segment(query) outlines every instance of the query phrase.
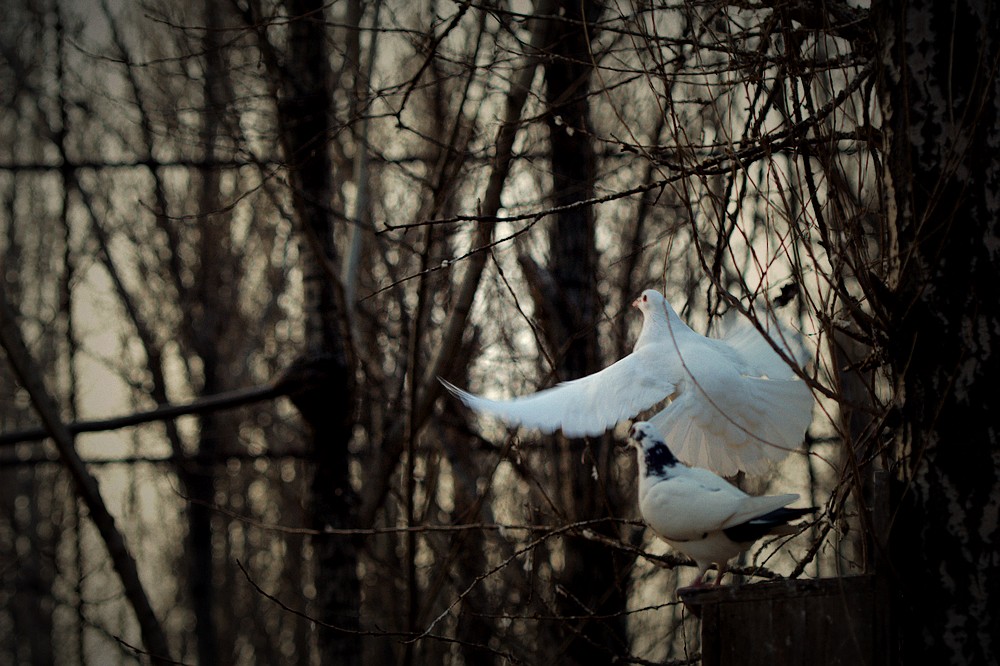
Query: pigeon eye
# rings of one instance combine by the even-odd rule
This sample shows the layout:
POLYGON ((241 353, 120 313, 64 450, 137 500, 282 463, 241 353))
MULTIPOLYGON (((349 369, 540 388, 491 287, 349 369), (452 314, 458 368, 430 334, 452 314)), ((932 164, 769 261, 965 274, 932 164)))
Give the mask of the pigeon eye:
POLYGON ((648 296, 644 294, 642 297, 643 302, 647 302, 648 300, 648 296))

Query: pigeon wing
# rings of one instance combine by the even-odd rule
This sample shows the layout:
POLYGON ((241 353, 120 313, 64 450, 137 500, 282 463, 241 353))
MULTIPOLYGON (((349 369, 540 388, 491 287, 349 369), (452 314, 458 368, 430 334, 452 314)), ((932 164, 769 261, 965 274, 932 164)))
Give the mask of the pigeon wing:
POLYGON ((766 376, 772 379, 793 379, 798 375, 775 350, 771 343, 783 351, 786 357, 794 361, 800 368, 804 368, 811 360, 811 355, 801 334, 778 321, 776 315, 772 311, 761 321, 761 325, 767 332, 767 337, 746 317, 738 316, 720 340, 734 350, 746 365, 746 373, 758 376, 766 376))
POLYGON ((786 506, 800 498, 798 494, 790 494, 759 496, 755 497, 749 496, 742 502, 736 512, 721 525, 722 529, 748 522, 786 506))
POLYGON ((725 535, 734 542, 741 543, 749 543, 768 535, 789 535, 794 534, 802 529, 800 525, 790 525, 789 522, 816 511, 816 507, 798 508, 781 507, 742 523, 723 529, 725 535))
POLYGON ((595 436, 672 395, 676 389, 676 377, 671 377, 654 355, 638 350, 605 369, 582 378, 564 382, 531 395, 507 400, 494 400, 475 395, 458 388, 442 379, 443 385, 470 408, 477 412, 490 414, 509 424, 535 428, 547 433, 561 429, 567 437, 595 436))
POLYGON ((673 362, 683 366, 677 398, 648 420, 660 431, 673 454, 690 466, 707 468, 729 477, 740 471, 755 475, 768 472, 775 463, 800 446, 812 417, 814 399, 809 387, 771 346, 771 339, 797 364, 809 361, 799 335, 780 325, 772 315, 764 322, 767 334, 758 330, 750 320, 742 317, 736 320, 728 335, 721 339, 706 338, 688 330, 665 338, 661 335, 650 344, 659 348, 664 365, 673 362))
POLYGON ((790 503, 799 498, 796 494, 756 497, 750 496, 727 484, 735 493, 714 484, 710 486, 703 484, 698 475, 684 475, 664 480, 652 486, 642 499, 640 506, 643 517, 653 530, 669 540, 682 541, 703 538, 707 534, 746 522, 790 503))
POLYGON ((731 476, 742 470, 749 474, 763 474, 770 470, 772 465, 800 446, 812 417, 813 396, 806 383, 798 379, 766 379, 741 375, 733 377, 723 393, 708 396, 697 390, 687 391, 649 420, 660 432, 675 455, 687 464, 696 467, 705 467, 725 476, 731 476))
POLYGON ((685 475, 662 480, 649 488, 640 500, 640 511, 647 524, 658 534, 667 540, 680 542, 703 539, 709 533, 722 529, 722 525, 737 512, 747 496, 741 492, 735 494, 720 487, 703 485, 696 477, 685 475))

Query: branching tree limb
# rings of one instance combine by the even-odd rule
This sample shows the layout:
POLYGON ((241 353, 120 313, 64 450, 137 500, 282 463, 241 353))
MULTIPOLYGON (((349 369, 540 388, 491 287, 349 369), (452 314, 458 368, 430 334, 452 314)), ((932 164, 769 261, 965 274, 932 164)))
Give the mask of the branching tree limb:
MULTIPOLYGON (((497 132, 495 143, 495 160, 480 206, 480 213, 491 221, 478 222, 471 245, 474 249, 489 245, 501 206, 501 195, 514 158, 513 150, 514 142, 521 124, 521 114, 529 95, 536 68, 541 60, 545 43, 545 22, 537 21, 532 24, 531 47, 521 70, 512 83, 506 100, 504 114, 497 132)), ((440 343, 422 376, 412 422, 416 428, 426 419, 442 388, 436 377, 449 375, 452 370, 452 363, 467 328, 472 306, 488 256, 485 251, 468 256, 456 299, 452 302, 450 318, 444 324, 440 343)), ((381 470, 369 477, 377 480, 378 487, 366 497, 360 513, 360 524, 367 525, 371 523, 388 490, 390 470, 381 470)), ((403 446, 403 423, 401 419, 386 438, 387 449, 380 464, 395 467, 403 446)), ((554 3, 550 0, 542 0, 535 16, 550 16, 554 11, 554 3)))
POLYGON ((5 291, 0 288, 0 340, 15 374, 28 393, 35 408, 56 445, 63 460, 73 479, 77 492, 89 510, 92 519, 106 545, 116 571, 123 585, 124 593, 133 609, 145 644, 154 663, 167 663, 172 662, 166 637, 139 576, 136 562, 103 499, 96 479, 89 472, 75 449, 73 435, 62 422, 57 405, 45 385, 40 370, 32 358, 17 324, 14 309, 7 301, 5 291))

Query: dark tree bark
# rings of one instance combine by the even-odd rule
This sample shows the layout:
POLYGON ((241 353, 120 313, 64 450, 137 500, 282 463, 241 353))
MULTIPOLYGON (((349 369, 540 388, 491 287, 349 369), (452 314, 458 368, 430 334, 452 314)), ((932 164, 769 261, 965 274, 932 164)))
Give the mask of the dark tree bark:
MULTIPOLYGON (((222 359, 225 347, 223 321, 236 295, 226 292, 232 285, 233 258, 228 253, 230 227, 228 213, 215 214, 221 207, 219 200, 220 175, 218 169, 205 169, 201 175, 201 215, 198 219, 199 243, 198 279, 192 297, 196 301, 183 310, 193 351, 201 358, 203 370, 202 395, 214 395, 224 390, 222 359)), ((215 502, 215 483, 214 460, 223 438, 225 419, 216 412, 208 412, 200 417, 198 449, 200 459, 183 464, 180 476, 190 496, 188 507, 188 583, 195 616, 195 635, 199 665, 218 663, 221 656, 218 651, 218 631, 213 600, 216 592, 215 559, 212 544, 212 521, 215 502)), ((208 163, 219 157, 215 147, 223 133, 223 118, 227 105, 225 64, 220 37, 222 24, 219 7, 209 2, 206 6, 206 30, 204 35, 205 71, 204 89, 206 106, 202 136, 208 163)))
POLYGON ((891 316, 889 357, 897 380, 899 424, 896 440, 900 487, 888 545, 894 599, 895 655, 899 663, 994 664, 1000 645, 1000 615, 995 598, 1000 586, 1000 547, 997 540, 1000 499, 1000 462, 995 411, 995 382, 1000 364, 1000 302, 995 295, 1000 266, 1000 161, 995 148, 1000 144, 1000 96, 996 80, 1000 55, 1000 10, 988 0, 886 2, 876 6, 888 144, 889 223, 894 245, 894 282, 884 304, 891 316))
MULTIPOLYGON (((328 141, 332 134, 330 115, 332 104, 324 4, 319 0, 294 0, 288 4, 291 18, 288 37, 289 51, 278 109, 300 235, 306 329, 305 352, 286 378, 298 383, 289 395, 310 428, 314 464, 310 508, 315 529, 355 527, 358 503, 349 479, 349 444, 352 434, 354 378, 342 329, 344 313, 333 266, 336 256, 330 207, 332 172, 328 141)), ((320 662, 348 665, 360 662, 359 622, 360 590, 357 575, 357 546, 349 537, 315 537, 314 542, 317 619, 326 625, 317 628, 320 662)))
MULTIPOLYGON (((599 9, 597 2, 558 1, 559 18, 549 23, 549 56, 545 68, 546 93, 552 176, 552 203, 558 208, 593 198, 596 166, 591 130, 589 92, 592 69, 590 45, 599 9)), ((600 309, 597 279, 599 272, 594 213, 590 205, 560 210, 550 223, 548 273, 549 294, 543 287, 535 289, 540 309, 550 320, 544 330, 561 380, 573 379, 599 370, 602 364, 596 326, 600 309)), ((569 617, 597 615, 602 619, 569 621, 560 625, 563 642, 559 658, 570 664, 606 663, 627 644, 624 625, 625 591, 617 577, 618 569, 613 551, 591 540, 567 537, 565 565, 559 581, 566 594, 560 595, 562 613, 569 617)), ((564 503, 573 521, 613 516, 603 484, 591 475, 596 468, 606 484, 611 442, 607 436, 591 440, 566 442, 560 466, 560 482, 564 503)))

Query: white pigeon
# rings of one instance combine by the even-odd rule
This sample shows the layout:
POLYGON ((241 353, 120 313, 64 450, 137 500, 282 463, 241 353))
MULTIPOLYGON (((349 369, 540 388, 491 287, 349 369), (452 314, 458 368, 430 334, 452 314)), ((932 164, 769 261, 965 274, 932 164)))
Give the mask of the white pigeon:
POLYGON ((630 443, 637 449, 639 473, 639 508, 643 519, 656 535, 675 549, 695 560, 699 570, 693 586, 701 586, 706 572, 713 563, 720 567, 715 585, 720 583, 728 561, 750 547, 757 540, 767 535, 792 535, 799 530, 787 523, 811 512, 816 508, 786 508, 800 495, 750 496, 707 469, 685 466, 671 452, 653 425, 647 422, 637 422, 630 428, 630 443))
MULTIPOLYGON (((596 436, 669 398, 671 402, 650 418, 680 460, 730 477, 740 471, 750 474, 763 474, 801 444, 812 417, 813 397, 810 390, 749 320, 741 317, 729 335, 722 339, 704 337, 687 326, 659 292, 648 288, 632 304, 643 313, 643 325, 632 352, 609 367, 582 378, 564 382, 531 395, 508 400, 492 400, 471 394, 442 379, 442 384, 474 411, 495 415, 508 424, 536 428, 546 433, 560 429, 567 437, 596 436)), ((801 366, 809 360, 798 336, 782 327, 771 317, 765 325, 774 343, 801 366)))

